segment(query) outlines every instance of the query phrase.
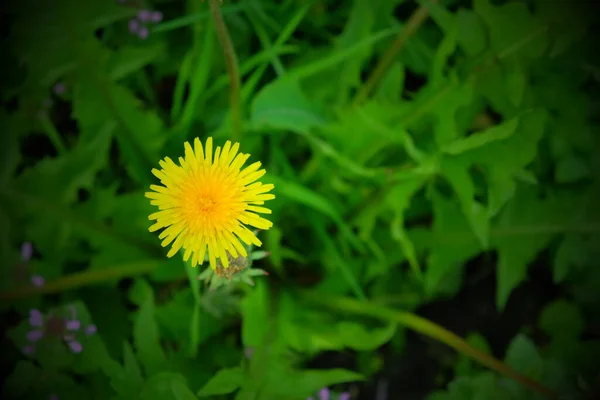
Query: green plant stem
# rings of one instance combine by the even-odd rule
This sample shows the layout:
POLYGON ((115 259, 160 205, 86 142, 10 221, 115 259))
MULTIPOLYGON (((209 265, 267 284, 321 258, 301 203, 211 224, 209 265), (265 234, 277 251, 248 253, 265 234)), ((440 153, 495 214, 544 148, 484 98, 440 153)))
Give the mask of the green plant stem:
POLYGON ((241 88, 241 82, 237 57, 234 47, 220 11, 219 0, 210 0, 211 13, 220 43, 223 50, 230 82, 230 104, 232 131, 231 137, 233 142, 241 140, 242 134, 242 118, 240 94, 241 88))
POLYGON ((0 301, 2 302, 21 299, 36 295, 62 292, 67 290, 76 289, 85 286, 89 286, 111 280, 117 280, 126 277, 139 275, 151 272, 165 261, 150 259, 145 261, 117 265, 109 268, 94 270, 87 270, 83 272, 71 274, 46 283, 42 287, 37 287, 30 285, 24 286, 5 292, 0 292, 0 301))
MULTIPOLYGON (((366 100, 380 80, 384 77, 385 73, 392 63, 394 59, 403 48, 410 37, 414 35, 426 20, 429 14, 428 8, 424 6, 420 6, 409 18, 401 32, 397 36, 395 40, 383 56, 378 62, 375 68, 369 76, 365 84, 361 87, 354 100, 354 105, 359 105, 366 100)), ((437 3, 438 0, 431 0, 432 3, 437 3)))
POLYGON ((394 321, 424 335, 446 344, 461 353, 473 359, 482 365, 512 379, 549 398, 558 399, 558 395, 548 388, 522 374, 495 358, 470 345, 459 336, 444 328, 426 319, 412 313, 396 310, 373 303, 359 301, 348 298, 323 296, 315 293, 304 296, 309 302, 340 311, 379 319, 387 321, 394 321))

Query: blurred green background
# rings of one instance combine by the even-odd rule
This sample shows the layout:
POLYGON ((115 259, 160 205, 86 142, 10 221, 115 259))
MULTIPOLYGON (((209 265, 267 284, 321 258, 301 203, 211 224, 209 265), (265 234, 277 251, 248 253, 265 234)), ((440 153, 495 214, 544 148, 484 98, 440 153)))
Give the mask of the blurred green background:
POLYGON ((600 56, 597 45, 598 14, 592 1, 404 0, 227 0, 218 6, 236 54, 240 74, 231 79, 209 0, 22 1, 8 3, 1 14, 3 37, 0 194, 2 363, 2 399, 219 399, 258 400, 351 399, 522 400, 558 396, 567 399, 598 399, 600 386, 600 208, 599 128, 600 56), (183 157, 183 142, 212 136, 218 146, 233 138, 268 170, 263 182, 275 184, 270 230, 257 234, 264 246, 253 250, 253 264, 230 281, 215 278, 206 265, 193 270, 177 255, 169 260, 147 216, 155 210, 143 193, 158 180, 149 173, 163 157, 183 157))

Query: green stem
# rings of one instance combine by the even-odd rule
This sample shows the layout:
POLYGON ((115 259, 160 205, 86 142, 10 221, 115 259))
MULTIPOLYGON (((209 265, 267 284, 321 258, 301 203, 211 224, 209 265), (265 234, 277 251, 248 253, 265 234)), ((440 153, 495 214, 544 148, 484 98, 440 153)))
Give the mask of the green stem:
MULTIPOLYGON (((375 68, 357 94, 354 100, 354 105, 359 105, 366 100, 376 86, 383 77, 395 58, 405 45, 410 37, 414 35, 425 21, 429 14, 428 7, 420 6, 409 18, 406 24, 382 58, 380 58, 375 68)), ((436 3, 438 0, 432 0, 432 3, 436 3)))
POLYGON ((240 94, 241 88, 241 82, 237 57, 234 47, 220 11, 220 7, 217 3, 218 0, 210 0, 210 5, 212 17, 214 21, 219 41, 223 50, 230 82, 230 103, 231 113, 232 133, 231 137, 234 142, 241 140, 242 134, 242 118, 240 94))
POLYGON ((4 292, 0 292, 0 302, 4 302, 8 301, 21 299, 36 295, 56 293, 91 285, 97 284, 111 280, 117 280, 126 277, 139 275, 151 272, 160 265, 164 261, 151 259, 149 260, 119 265, 109 268, 94 270, 87 270, 83 272, 71 274, 47 283, 40 287, 30 286, 25 286, 4 292))
POLYGON ((322 296, 322 295, 309 294, 304 297, 312 303, 321 305, 336 310, 353 314, 376 318, 381 320, 397 322, 413 330, 443 343, 475 360, 482 365, 510 378, 549 398, 557 399, 558 395, 548 388, 522 374, 495 358, 473 347, 460 337, 448 330, 428 320, 408 312, 400 311, 385 307, 379 304, 364 302, 348 298, 322 296))

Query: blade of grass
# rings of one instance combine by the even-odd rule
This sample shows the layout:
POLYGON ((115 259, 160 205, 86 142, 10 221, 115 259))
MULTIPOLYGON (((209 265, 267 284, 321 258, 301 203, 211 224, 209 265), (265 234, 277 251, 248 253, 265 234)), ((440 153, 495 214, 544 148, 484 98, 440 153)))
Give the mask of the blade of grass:
POLYGON ((262 46, 264 50, 268 52, 271 63, 278 77, 285 74, 285 69, 283 65, 278 57, 273 51, 273 45, 266 31, 263 27, 254 16, 252 11, 247 9, 246 13, 257 34, 262 46))
MULTIPOLYGON (((267 54, 271 57, 276 57, 277 55, 276 49, 283 47, 284 43, 291 37, 305 16, 309 9, 309 6, 304 6, 293 16, 283 29, 270 50, 267 54)), ((250 100, 251 94, 255 92, 257 86, 267 67, 266 65, 261 65, 247 81, 242 89, 242 99, 244 103, 250 100)))
POLYGON ((393 27, 375 33, 358 42, 354 45, 350 47, 342 49, 318 60, 303 66, 298 67, 289 72, 290 76, 299 79, 307 78, 339 64, 354 56, 358 52, 362 50, 363 48, 371 46, 397 33, 401 29, 397 27, 393 27))
POLYGON ((215 32, 211 26, 206 26, 204 33, 203 40, 196 45, 194 49, 194 56, 190 57, 195 60, 195 69, 192 73, 190 79, 190 88, 189 95, 183 109, 181 116, 174 127, 174 131, 187 132, 199 110, 200 99, 206 87, 210 74, 212 64, 211 60, 213 55, 215 44, 215 32))

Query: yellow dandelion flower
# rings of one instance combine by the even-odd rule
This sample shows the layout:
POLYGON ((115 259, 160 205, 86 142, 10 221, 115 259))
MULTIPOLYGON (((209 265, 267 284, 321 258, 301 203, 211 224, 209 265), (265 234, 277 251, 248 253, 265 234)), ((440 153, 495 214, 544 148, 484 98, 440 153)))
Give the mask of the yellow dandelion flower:
POLYGON ((153 169, 152 173, 158 178, 164 186, 152 185, 145 195, 159 211, 150 215, 148 219, 157 221, 149 228, 150 233, 166 227, 159 235, 163 247, 172 244, 167 256, 171 257, 184 248, 183 260, 188 261, 192 257, 192 266, 203 264, 207 249, 211 269, 216 269, 218 259, 224 268, 229 268, 228 253, 231 257, 248 256, 245 247, 240 241, 248 245, 261 246, 261 242, 246 225, 265 230, 272 226, 271 222, 261 217, 257 213, 270 214, 271 210, 262 206, 264 201, 276 198, 269 193, 275 186, 256 181, 265 174, 265 169, 259 169, 262 163, 256 162, 241 170, 242 166, 249 159, 249 154, 238 153, 239 143, 232 144, 228 140, 223 147, 217 146, 213 154, 212 137, 208 137, 204 149, 198 137, 194 141, 194 149, 188 142, 184 143, 185 151, 185 158, 179 157, 179 166, 168 157, 160 161, 161 170, 153 169))

